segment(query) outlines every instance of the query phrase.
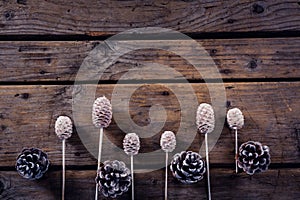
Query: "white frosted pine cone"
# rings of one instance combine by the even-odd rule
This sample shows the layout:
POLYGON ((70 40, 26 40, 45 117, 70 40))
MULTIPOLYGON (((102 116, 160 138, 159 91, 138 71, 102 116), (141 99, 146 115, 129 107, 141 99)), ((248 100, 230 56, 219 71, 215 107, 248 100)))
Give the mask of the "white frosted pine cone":
POLYGON ((111 122, 112 116, 112 107, 110 101, 104 96, 96 99, 94 102, 92 110, 92 120, 95 127, 100 128, 104 128, 108 127, 111 122))
POLYGON ((163 151, 167 152, 171 152, 175 149, 176 145, 176 138, 175 134, 171 131, 165 131, 162 135, 160 141, 160 145, 163 151))
POLYGON ((55 132, 57 136, 61 139, 67 139, 71 137, 73 130, 73 126, 72 122, 70 118, 66 116, 59 116, 56 121, 55 124, 55 132))
POLYGON ((227 115, 227 122, 230 128, 233 129, 239 129, 243 127, 244 123, 244 117, 240 109, 236 108, 235 108, 228 110, 227 115))
POLYGON ((197 127, 200 132, 205 134, 207 133, 211 133, 214 129, 215 125, 215 121, 214 112, 212 106, 206 103, 202 103, 198 106, 196 120, 197 127))
POLYGON ((140 148, 140 141, 138 135, 135 133, 130 133, 126 134, 126 135, 123 140, 123 147, 126 154, 131 156, 133 155, 137 155, 140 148))

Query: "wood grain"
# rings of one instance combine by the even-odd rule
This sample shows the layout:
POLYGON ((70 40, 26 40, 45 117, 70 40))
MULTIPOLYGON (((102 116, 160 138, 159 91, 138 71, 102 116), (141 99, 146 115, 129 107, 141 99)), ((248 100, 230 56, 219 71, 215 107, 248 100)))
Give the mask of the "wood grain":
MULTIPOLYGON (((1 128, 0 147, 0 166, 14 166, 15 159, 23 147, 38 147, 47 152, 53 165, 61 165, 61 143, 54 133, 54 126, 55 120, 60 114, 72 116, 72 98, 73 86, 0 86, 0 124, 1 128)), ((245 127, 239 131, 239 143, 251 140, 259 141, 269 146, 271 150, 272 163, 299 163, 300 159, 299 148, 300 141, 299 136, 300 124, 299 120, 300 82, 272 82, 268 83, 225 83, 227 101, 221 107, 227 105, 228 108, 239 107, 245 115, 245 127)), ((206 84, 191 84, 197 99, 194 103, 191 95, 186 89, 185 84, 145 84, 138 87, 134 84, 118 85, 124 93, 119 93, 116 97, 122 101, 128 101, 125 93, 130 89, 137 89, 130 98, 129 107, 129 113, 132 120, 139 126, 145 126, 152 123, 154 127, 147 129, 146 136, 141 140, 142 144, 141 153, 145 153, 160 149, 159 142, 160 134, 165 130, 179 131, 179 127, 184 127, 183 136, 178 137, 178 144, 188 145, 190 150, 199 151, 204 136, 197 134, 194 122, 195 111, 198 103, 211 101, 206 84), (158 104, 162 105, 166 113, 166 121, 161 130, 155 130, 160 123, 165 121, 161 107, 150 107, 158 104), (191 119, 183 122, 180 117, 187 113, 191 119), (179 101, 182 97, 184 104, 189 106, 187 110, 182 108, 179 101)), ((76 118, 79 125, 75 128, 80 131, 80 139, 76 133, 67 142, 66 164, 71 166, 96 165, 96 159, 85 149, 86 145, 95 156, 97 151, 98 130, 92 126, 90 111, 94 98, 90 97, 88 101, 80 101, 84 113, 83 118, 76 118), (84 146, 81 140, 87 141, 84 146)), ((105 135, 103 151, 103 160, 115 158, 112 152, 119 152, 121 160, 128 162, 129 158, 121 151, 124 134, 124 129, 120 129, 121 124, 129 124, 125 111, 119 104, 113 104, 114 118, 121 117, 121 122, 113 122, 109 128, 105 130, 105 135), (110 140, 114 145, 108 146, 110 140)), ((234 164, 234 135, 225 125, 217 144, 210 153, 211 164, 234 164)), ((104 95, 111 99, 113 90, 116 85, 98 85, 96 96, 104 95)), ((143 166, 144 161, 137 157, 136 164, 137 168, 144 169, 155 168, 158 161, 153 161, 153 165, 143 166)), ((82 85, 82 91, 74 91, 88 96, 89 93, 81 93, 85 87, 90 89, 92 86, 82 85)), ((125 129, 133 132, 132 127, 128 125, 125 129)), ((149 161, 155 157, 148 156, 149 161)), ((220 120, 223 115, 216 117, 220 120)), ((179 151, 179 146, 175 151, 179 151)))
POLYGON ((142 27, 162 27, 176 30, 187 33, 216 32, 237 32, 260 31, 274 31, 295 30, 299 31, 300 27, 300 8, 297 0, 283 2, 279 0, 273 1, 219 1, 167 1, 163 0, 157 1, 99 1, 93 0, 88 2, 79 0, 55 1, 51 0, 45 1, 23 1, 1 1, 0 13, 2 14, 0 26, 1 26, 0 34, 28 35, 26 34, 37 35, 51 34, 60 35, 72 35, 76 34, 85 35, 107 35, 116 33, 133 28, 142 27))
MULTIPOLYGON (((299 52, 300 38, 281 38, 265 39, 258 38, 254 39, 228 39, 206 40, 196 40, 207 51, 214 61, 223 79, 231 79, 242 78, 246 79, 257 78, 300 78, 300 72, 299 68, 300 60, 300 56, 299 52)), ((33 81, 74 81, 77 73, 83 61, 88 55, 101 41, 77 42, 31 42, 0 42, 0 49, 2 49, 0 56, 0 81, 10 81, 14 82, 33 81)), ((107 68, 103 74, 99 79, 116 81, 131 70, 135 70, 136 73, 132 73, 126 78, 131 80, 138 79, 153 79, 153 76, 162 79, 177 79, 184 78, 190 80, 198 80, 203 78, 189 62, 174 53, 155 49, 145 49, 132 52, 124 55, 117 59, 114 64, 107 68), (152 75, 143 74, 142 78, 137 76, 145 62, 166 65, 152 68, 152 75), (182 77, 171 73, 165 74, 160 71, 173 69, 180 73, 182 77)), ((205 63, 206 56, 197 51, 193 51, 192 47, 183 42, 180 47, 183 52, 190 52, 195 57, 196 53, 200 53, 199 60, 205 63)), ((207 68, 201 68, 202 72, 207 68)))
MULTIPOLYGON (((231 170, 223 169, 211 169, 211 177, 212 199, 271 199, 298 199, 300 195, 300 169, 271 170, 251 177, 243 173, 235 175, 231 170)), ((1 189, 0 196, 1 199, 39 199, 52 200, 60 198, 60 185, 61 171, 50 171, 40 181, 29 181, 22 178, 15 172, 0 172, 0 185, 1 189)), ((66 199, 93 199, 94 195, 94 183, 95 171, 89 170, 84 171, 67 171, 66 194, 66 199)), ((148 173, 135 173, 135 194, 137 199, 163 199, 164 191, 164 169, 148 173)), ((184 185, 175 181, 169 170, 168 189, 168 195, 169 199, 207 199, 206 192, 206 183, 205 179, 193 185, 184 185)), ((129 192, 116 199, 131 199, 131 194, 129 192)), ((99 199, 105 199, 101 195, 99 199)))

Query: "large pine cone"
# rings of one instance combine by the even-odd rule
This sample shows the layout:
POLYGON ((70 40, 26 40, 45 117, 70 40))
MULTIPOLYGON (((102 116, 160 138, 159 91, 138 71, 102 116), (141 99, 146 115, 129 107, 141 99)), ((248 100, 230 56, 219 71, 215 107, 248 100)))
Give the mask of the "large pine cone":
POLYGON ((131 156, 134 155, 138 154, 138 152, 140 148, 140 141, 138 135, 135 133, 130 133, 126 134, 126 135, 123 140, 123 147, 126 154, 131 156))
POLYGON ((247 174, 252 175, 255 173, 266 171, 271 161, 270 159, 269 148, 268 146, 264 146, 259 142, 249 141, 247 142, 242 144, 239 149, 239 153, 237 158, 238 164, 238 166, 244 170, 247 174))
POLYGON ((175 149, 176 145, 176 139, 175 134, 171 131, 166 131, 162 134, 160 142, 160 145, 163 151, 167 152, 171 152, 175 149))
POLYGON ((98 183, 99 187, 99 191, 101 191, 104 196, 107 197, 115 198, 120 195, 121 195, 126 192, 127 192, 131 184, 131 176, 130 171, 126 166, 124 162, 115 160, 116 161, 105 161, 100 168, 97 175, 96 179, 96 183, 98 183))
POLYGON ((244 117, 240 109, 236 108, 234 108, 229 110, 228 109, 227 116, 227 122, 230 128, 235 129, 235 128, 239 129, 243 127, 244 123, 244 117))
POLYGON ((206 134, 207 133, 211 133, 214 129, 215 125, 215 121, 214 112, 212 106, 206 103, 202 103, 198 106, 196 120, 197 127, 200 133, 206 134))
POLYGON ((187 184, 195 183, 199 181, 203 178, 204 173, 206 172, 205 163, 201 158, 201 157, 198 153, 190 151, 183 151, 180 153, 178 153, 173 156, 170 167, 173 176, 181 182, 187 184))
POLYGON ((27 179, 33 180, 41 178, 46 171, 48 170, 49 164, 50 163, 47 157, 47 154, 40 150, 41 149, 34 148, 30 148, 32 149, 24 149, 20 155, 18 157, 16 163, 16 169, 21 176, 27 179))
POLYGON ((55 132, 57 136, 61 139, 69 139, 67 138, 71 137, 73 131, 73 127, 72 122, 70 118, 66 116, 59 116, 56 121, 55 124, 55 132))
POLYGON ((92 110, 92 119, 94 126, 96 126, 98 128, 104 128, 108 127, 111 122, 112 116, 112 107, 110 101, 104 96, 96 99, 94 102, 92 110))

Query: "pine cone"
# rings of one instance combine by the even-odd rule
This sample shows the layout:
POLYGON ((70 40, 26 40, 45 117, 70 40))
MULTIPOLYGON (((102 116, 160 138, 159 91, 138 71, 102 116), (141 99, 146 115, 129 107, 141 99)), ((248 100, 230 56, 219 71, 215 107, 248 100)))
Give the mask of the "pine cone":
POLYGON ((203 178, 204 173, 206 172, 205 163, 201 158, 201 157, 198 153, 190 151, 183 151, 180 153, 178 153, 174 155, 172 160, 171 163, 170 168, 172 172, 173 176, 181 182, 186 184, 195 183, 199 181, 203 178))
POLYGON ((111 122, 112 116, 112 107, 110 101, 104 96, 96 99, 93 105, 92 114, 92 119, 94 126, 96 126, 98 128, 104 128, 108 127, 111 122))
POLYGON ((207 134, 205 133, 210 133, 214 130, 215 124, 214 112, 212 106, 206 103, 201 103, 198 107, 197 111, 196 122, 198 130, 202 133, 207 134))
POLYGON ((239 129, 243 127, 244 123, 244 117, 240 109, 236 108, 234 108, 229 110, 228 109, 227 116, 227 122, 230 128, 235 129, 235 128, 239 129))
POLYGON ((175 149, 176 145, 176 139, 175 134, 171 131, 166 131, 162 134, 160 142, 160 145, 163 151, 167 152, 171 152, 175 149))
POLYGON ((101 191, 104 196, 107 197, 115 198, 120 195, 121 195, 126 192, 127 192, 131 184, 131 177, 130 170, 126 167, 124 162, 115 160, 113 161, 105 161, 100 168, 97 175, 96 179, 96 183, 98 183, 99 187, 99 191, 101 191))
POLYGON ((270 159, 269 148, 268 146, 264 146, 259 142, 249 141, 247 142, 242 144, 239 149, 239 153, 237 158, 238 164, 238 166, 244 170, 247 174, 252 175, 256 173, 262 172, 267 170, 269 165, 271 161, 270 159))
POLYGON ((67 138, 71 137, 73 130, 72 122, 70 118, 66 116, 59 116, 56 121, 55 124, 55 132, 57 136, 61 139, 69 139, 67 138))
POLYGON ((130 133, 126 134, 126 135, 123 140, 123 147, 126 154, 131 156, 134 155, 138 154, 138 152, 140 148, 140 141, 138 135, 135 133, 130 133))
POLYGON ((33 180, 41 178, 46 171, 48 170, 49 164, 50 163, 47 157, 47 156, 48 155, 41 150, 36 148, 32 148, 30 149, 24 149, 21 154, 17 157, 16 165, 16 169, 21 176, 27 179, 33 180))

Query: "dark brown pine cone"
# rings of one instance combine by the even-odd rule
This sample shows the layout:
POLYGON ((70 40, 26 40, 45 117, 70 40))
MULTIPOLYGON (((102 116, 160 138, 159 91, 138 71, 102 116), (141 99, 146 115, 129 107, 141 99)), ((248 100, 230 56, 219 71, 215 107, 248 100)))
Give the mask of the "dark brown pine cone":
POLYGON ((16 169, 21 176, 27 179, 33 180, 41 178, 46 171, 48 170, 49 164, 50 163, 47 157, 47 154, 40 150, 41 149, 34 148, 30 148, 32 149, 24 149, 20 155, 18 157, 16 163, 16 169))
POLYGON ((238 164, 238 166, 244 170, 247 174, 252 175, 256 173, 262 172, 267 170, 269 165, 270 165, 271 160, 270 159, 269 148, 268 146, 264 146, 259 142, 249 141, 247 142, 242 144, 239 149, 239 153, 237 158, 238 164))
POLYGON ((181 182, 187 184, 195 183, 199 181, 203 178, 204 173, 206 172, 205 163, 202 159, 200 155, 198 153, 190 151, 183 151, 180 153, 178 153, 173 156, 170 167, 172 173, 175 178, 181 182))
POLYGON ((115 160, 113 161, 105 161, 100 168, 97 175, 96 179, 96 183, 98 183, 99 187, 99 191, 106 197, 116 198, 116 197, 121 195, 126 192, 127 192, 131 184, 131 176, 130 171, 126 166, 124 162, 115 160))

